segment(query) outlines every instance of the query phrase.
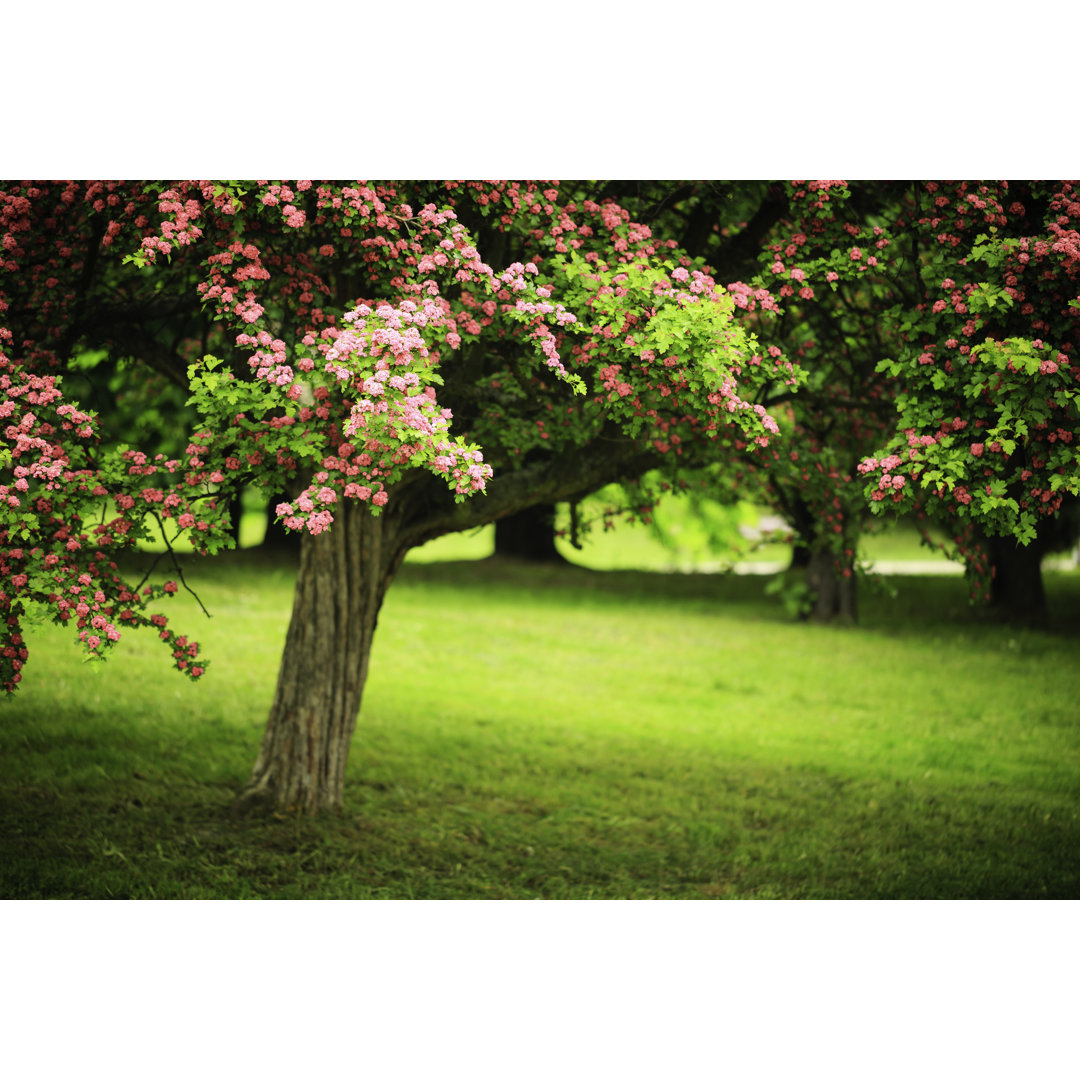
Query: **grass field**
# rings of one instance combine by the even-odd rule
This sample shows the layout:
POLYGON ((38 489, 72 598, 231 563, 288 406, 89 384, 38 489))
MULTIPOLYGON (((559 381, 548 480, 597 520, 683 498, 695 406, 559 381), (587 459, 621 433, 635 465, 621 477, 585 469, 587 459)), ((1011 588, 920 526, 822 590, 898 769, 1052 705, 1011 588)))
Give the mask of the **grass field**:
POLYGON ((540 570, 498 561, 406 564, 383 609, 365 701, 351 752, 346 812, 328 820, 231 821, 228 805, 253 762, 270 699, 291 603, 291 571, 251 551, 197 564, 189 574, 214 617, 208 621, 184 594, 169 607, 171 623, 200 639, 213 664, 201 685, 186 684, 151 637, 127 635, 107 665, 83 665, 72 642, 47 625, 32 629, 26 679, 17 697, 0 705, 0 895, 6 897, 275 898, 1074 898, 1080 895, 1080 575, 1048 574, 1052 619, 1040 630, 1001 626, 968 606, 962 580, 936 577, 895 579, 898 596, 868 593, 857 630, 793 624, 756 578, 557 568, 540 570))

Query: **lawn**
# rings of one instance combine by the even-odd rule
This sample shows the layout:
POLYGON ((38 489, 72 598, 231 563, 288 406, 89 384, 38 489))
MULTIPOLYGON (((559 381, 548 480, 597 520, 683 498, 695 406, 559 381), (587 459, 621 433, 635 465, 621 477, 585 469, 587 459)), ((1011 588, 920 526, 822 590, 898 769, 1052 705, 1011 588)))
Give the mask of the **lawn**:
POLYGON ((1053 617, 1044 629, 1009 628, 968 606, 962 580, 929 576, 896 578, 897 597, 868 592, 859 629, 794 624, 754 577, 537 568, 492 560, 406 563, 384 607, 349 768, 347 806, 339 818, 232 820, 229 804, 255 758, 290 611, 292 571, 251 550, 190 567, 211 621, 183 594, 169 608, 171 623, 200 639, 213 666, 197 686, 171 671, 156 639, 128 634, 107 665, 84 665, 71 642, 48 625, 32 628, 26 680, 15 699, 0 704, 0 895, 5 897, 282 898, 1073 898, 1080 894, 1080 666, 1076 664, 1080 574, 1047 574, 1053 617))

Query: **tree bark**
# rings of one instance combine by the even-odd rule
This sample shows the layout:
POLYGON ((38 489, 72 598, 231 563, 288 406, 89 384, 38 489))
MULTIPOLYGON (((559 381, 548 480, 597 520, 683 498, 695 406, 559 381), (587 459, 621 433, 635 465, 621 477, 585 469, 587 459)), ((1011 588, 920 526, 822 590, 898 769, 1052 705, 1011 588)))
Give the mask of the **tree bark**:
POLYGON ((792 546, 789 570, 806 570, 810 565, 812 557, 812 552, 810 548, 800 543, 796 542, 792 546))
POLYGON ((342 808, 347 754, 359 711, 379 609, 402 556, 392 543, 393 529, 386 514, 377 518, 350 500, 340 507, 332 529, 317 536, 303 534, 293 609, 274 697, 262 745, 247 786, 237 799, 236 810, 261 807, 308 813, 342 808))
POLYGON ((457 504, 441 479, 421 473, 394 487, 385 511, 375 519, 366 505, 347 500, 335 506, 333 527, 317 536, 303 534, 293 609, 267 726, 248 784, 234 802, 233 814, 271 810, 311 813, 340 810, 343 802, 346 759, 361 703, 378 613, 390 583, 409 549, 448 532, 467 531, 541 501, 553 503, 575 498, 624 476, 641 474, 656 464, 652 452, 626 453, 626 445, 607 438, 592 457, 574 452, 533 468, 526 467, 490 482, 487 495, 457 504))
POLYGON ((813 595, 809 618, 816 622, 842 621, 854 624, 857 620, 856 578, 852 566, 837 568, 835 554, 829 550, 811 550, 806 572, 806 582, 813 595), (847 575, 843 574, 844 569, 851 571, 847 575))
POLYGON ((1021 545, 1011 536, 987 536, 983 538, 993 569, 990 587, 990 606, 1005 618, 1021 622, 1032 622, 1047 618, 1048 611, 1041 569, 1044 557, 1055 552, 1067 551, 1075 547, 1080 536, 1080 501, 1069 496, 1058 514, 1038 520, 1035 537, 1028 545, 1021 545))

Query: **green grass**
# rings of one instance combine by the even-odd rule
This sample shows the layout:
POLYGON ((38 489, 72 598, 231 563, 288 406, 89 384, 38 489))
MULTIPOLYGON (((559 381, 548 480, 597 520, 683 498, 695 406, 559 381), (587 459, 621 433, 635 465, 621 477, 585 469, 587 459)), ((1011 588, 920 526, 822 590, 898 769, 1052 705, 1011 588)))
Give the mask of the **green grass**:
POLYGON ((1080 893, 1080 668, 1076 663, 1080 575, 1048 574, 1053 617, 1043 631, 999 625, 967 606, 962 580, 898 578, 899 597, 867 596, 858 630, 792 624, 752 577, 527 568, 493 561, 405 566, 380 619, 371 675, 350 758, 346 811, 333 819, 230 820, 229 804, 255 758, 292 602, 290 572, 246 551, 190 568, 212 620, 183 594, 171 606, 170 621, 201 640, 214 663, 202 684, 190 685, 170 669, 156 640, 129 634, 107 665, 84 665, 70 640, 47 626, 34 628, 24 688, 0 709, 0 895, 5 897, 312 898, 1076 898, 1080 893))

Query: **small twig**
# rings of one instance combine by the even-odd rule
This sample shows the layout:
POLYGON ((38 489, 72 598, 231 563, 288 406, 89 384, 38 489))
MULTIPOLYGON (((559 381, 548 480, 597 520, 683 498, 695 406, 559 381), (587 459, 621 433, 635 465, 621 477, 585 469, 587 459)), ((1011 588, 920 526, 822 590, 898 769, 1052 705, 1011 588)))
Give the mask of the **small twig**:
POLYGON ((140 591, 153 572, 164 553, 165 552, 158 554, 144 576, 135 588, 134 592, 137 595, 140 591))
POLYGON ((186 590, 195 598, 201 609, 207 618, 212 618, 211 613, 206 609, 196 592, 189 586, 184 577, 183 571, 176 559, 175 554, 173 554, 173 562, 181 582, 186 590))
MULTIPOLYGON (((188 584, 171 543, 166 534, 163 522, 156 512, 151 511, 151 515, 157 522, 173 565, 183 586, 194 598, 207 618, 212 618, 211 614, 205 607, 198 595, 188 584)), ((155 560, 155 567, 158 560, 155 560)))

